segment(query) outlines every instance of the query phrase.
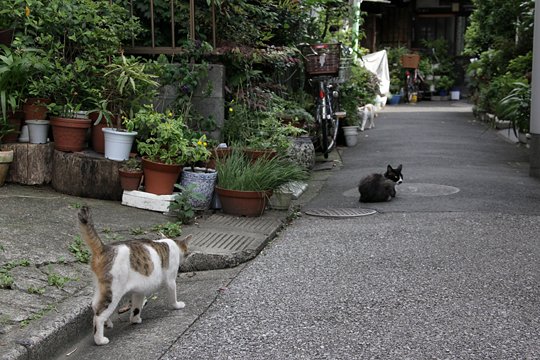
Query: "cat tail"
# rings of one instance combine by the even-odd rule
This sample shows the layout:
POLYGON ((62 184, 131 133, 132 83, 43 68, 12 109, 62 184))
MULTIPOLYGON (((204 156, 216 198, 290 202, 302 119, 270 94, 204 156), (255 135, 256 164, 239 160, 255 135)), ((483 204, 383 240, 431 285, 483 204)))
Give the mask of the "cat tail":
POLYGON ((81 234, 84 240, 91 250, 92 254, 97 254, 102 252, 104 245, 97 233, 94 227, 90 213, 90 209, 86 206, 82 206, 78 213, 79 222, 81 234))
POLYGON ((188 245, 192 238, 192 234, 189 235, 184 238, 175 240, 174 241, 184 254, 184 256, 186 256, 190 253, 188 245))

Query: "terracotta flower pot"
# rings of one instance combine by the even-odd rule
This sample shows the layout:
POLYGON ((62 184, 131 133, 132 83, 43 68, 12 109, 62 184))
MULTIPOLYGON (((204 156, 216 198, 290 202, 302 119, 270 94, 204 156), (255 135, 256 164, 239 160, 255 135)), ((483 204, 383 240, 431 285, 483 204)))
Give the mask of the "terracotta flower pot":
POLYGON ((125 171, 119 168, 119 174, 121 186, 123 190, 128 191, 138 190, 143 174, 143 171, 125 171))
POLYGON ((8 124, 12 126, 14 131, 11 132, 3 136, 1 140, 4 143, 12 143, 17 142, 18 138, 21 128, 22 118, 23 120, 24 115, 22 112, 18 111, 17 112, 8 114, 8 124))
POLYGON ((14 151, 12 150, 7 150, 5 151, 0 151, 0 186, 3 186, 9 172, 9 168, 10 164, 13 160, 14 156, 14 151))
POLYGON ((262 150, 256 150, 247 148, 243 150, 245 155, 253 162, 257 161, 260 158, 265 158, 270 159, 274 158, 277 154, 278 153, 274 150, 270 149, 262 150))
POLYGON ((173 193, 175 183, 177 182, 178 178, 182 171, 182 165, 172 165, 151 161, 143 157, 142 160, 142 165, 144 173, 144 181, 145 191, 151 193, 158 195, 169 195, 173 193))
POLYGON ((216 186, 216 191, 219 196, 223 212, 227 214, 250 217, 256 217, 262 215, 266 207, 268 199, 271 195, 271 191, 243 191, 226 189, 216 186))
POLYGON ((103 128, 107 127, 107 123, 105 118, 103 117, 97 125, 93 124, 97 121, 99 114, 95 112, 89 113, 89 117, 92 123, 91 130, 91 142, 93 150, 98 153, 103 154, 105 151, 105 143, 104 134, 102 130, 103 128))
POLYGON ((56 117, 52 117, 50 123, 53 132, 54 146, 56 150, 68 152, 77 152, 84 149, 87 131, 91 124, 91 120, 87 119, 77 119, 56 117))
POLYGON ((23 106, 23 110, 25 118, 25 120, 46 120, 48 110, 46 105, 51 101, 49 99, 41 98, 30 98, 26 100, 23 106))
POLYGON ((232 152, 232 148, 230 147, 226 147, 228 148, 214 148, 212 151, 212 156, 208 162, 207 167, 211 169, 215 169, 217 159, 222 159, 227 158, 232 152))

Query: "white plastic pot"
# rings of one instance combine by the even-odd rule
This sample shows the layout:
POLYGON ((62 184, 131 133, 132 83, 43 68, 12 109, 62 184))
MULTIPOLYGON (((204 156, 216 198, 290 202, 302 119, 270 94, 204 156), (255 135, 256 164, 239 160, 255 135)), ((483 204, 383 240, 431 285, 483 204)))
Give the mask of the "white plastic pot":
POLYGON ((47 143, 47 139, 49 124, 50 122, 47 120, 26 120, 26 124, 28 127, 28 134, 29 142, 35 144, 43 144, 47 143))
POLYGON ((358 140, 358 127, 356 126, 344 126, 343 129, 347 147, 352 147, 356 145, 358 140))
POLYGON ((136 132, 119 131, 113 128, 103 128, 102 130, 104 134, 105 142, 105 158, 117 161, 121 161, 128 160, 135 137, 138 133, 136 132))

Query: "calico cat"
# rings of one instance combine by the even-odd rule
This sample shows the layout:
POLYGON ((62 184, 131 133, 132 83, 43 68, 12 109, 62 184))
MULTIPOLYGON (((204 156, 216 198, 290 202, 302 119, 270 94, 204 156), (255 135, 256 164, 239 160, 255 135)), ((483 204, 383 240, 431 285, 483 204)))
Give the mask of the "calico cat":
POLYGON ((387 167, 387 171, 383 174, 372 174, 367 176, 360 181, 359 187, 360 197, 359 202, 378 202, 389 201, 396 196, 395 185, 403 183, 402 168, 401 164, 394 170, 389 164, 387 167))
POLYGON ((131 310, 130 319, 131 323, 142 323, 141 313, 145 297, 164 285, 168 292, 169 302, 172 308, 179 309, 186 307, 184 303, 177 301, 176 292, 176 279, 179 265, 188 255, 188 245, 191 235, 181 240, 162 239, 158 240, 137 240, 122 242, 106 245, 100 239, 94 227, 88 207, 83 206, 78 213, 80 229, 82 236, 92 253, 91 268, 94 274, 94 280, 95 290, 92 305, 94 313, 93 323, 94 329, 94 340, 97 345, 104 345, 109 343, 109 339, 104 336, 104 325, 112 329, 110 317, 125 294, 131 294, 131 310))

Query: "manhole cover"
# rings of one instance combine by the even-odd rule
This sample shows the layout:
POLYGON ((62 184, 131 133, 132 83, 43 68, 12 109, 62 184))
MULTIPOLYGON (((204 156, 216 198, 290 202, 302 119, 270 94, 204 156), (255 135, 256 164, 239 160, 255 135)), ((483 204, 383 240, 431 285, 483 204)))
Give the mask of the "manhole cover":
MULTIPOLYGON (((403 195, 426 196, 424 197, 439 196, 444 196, 454 194, 460 191, 460 189, 452 186, 441 185, 437 184, 421 183, 403 183, 396 186, 397 196, 403 195)), ((353 188, 344 192, 343 195, 347 197, 353 197, 358 198, 359 196, 358 188, 353 188)))
POLYGON ((376 211, 371 209, 353 208, 321 208, 317 209, 309 209, 305 211, 305 214, 313 216, 325 217, 340 218, 358 217, 363 216, 371 215, 376 213, 376 211))
POLYGON ((452 186, 441 185, 437 184, 419 183, 404 183, 396 187, 399 196, 400 194, 404 194, 422 196, 430 197, 431 196, 444 196, 454 194, 460 191, 460 189, 452 186))

